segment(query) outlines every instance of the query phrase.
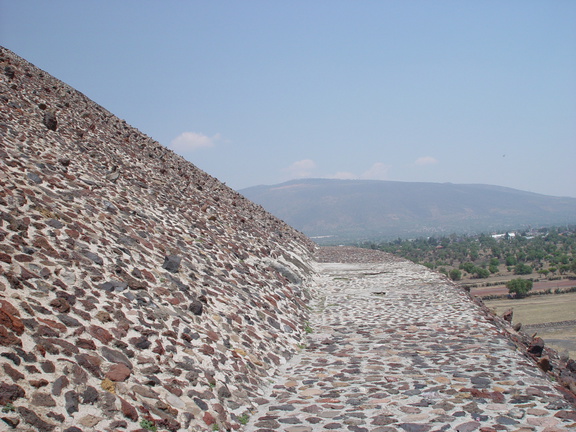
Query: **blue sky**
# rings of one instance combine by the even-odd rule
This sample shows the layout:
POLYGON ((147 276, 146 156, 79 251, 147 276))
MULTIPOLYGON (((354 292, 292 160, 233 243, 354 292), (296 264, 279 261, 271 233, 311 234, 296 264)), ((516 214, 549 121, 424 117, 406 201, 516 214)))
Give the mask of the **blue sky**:
POLYGON ((385 180, 493 184, 552 195, 576 197, 576 1, 570 0, 440 0, 194 1, 160 1, 0 0, 0 44, 79 90, 121 118, 235 189, 305 177, 381 179, 385 180))

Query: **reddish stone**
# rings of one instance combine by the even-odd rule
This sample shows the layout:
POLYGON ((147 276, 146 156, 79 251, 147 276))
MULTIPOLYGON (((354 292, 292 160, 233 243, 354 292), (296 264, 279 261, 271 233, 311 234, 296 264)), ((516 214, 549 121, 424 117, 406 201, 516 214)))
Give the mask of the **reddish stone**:
POLYGON ((65 229, 65 231, 70 237, 74 239, 78 239, 80 235, 80 234, 77 230, 71 229, 65 229))
POLYGON ((156 340, 156 346, 152 351, 157 354, 162 355, 165 353, 165 350, 162 344, 159 340, 156 340))
POLYGON ((66 326, 61 323, 59 323, 55 321, 47 319, 38 318, 38 322, 39 321, 45 324, 54 329, 64 332, 67 330, 66 326))
POLYGON ((59 297, 54 299, 50 302, 50 306, 51 306, 61 313, 66 313, 70 311, 70 304, 63 298, 59 297))
POLYGON ((101 327, 95 325, 91 325, 88 331, 90 335, 97 339, 101 342, 105 344, 108 344, 113 338, 112 334, 105 329, 101 327))
POLYGON ((242 324, 242 318, 236 314, 234 313, 233 313, 229 315, 229 318, 238 323, 238 324, 242 324))
POLYGON ((274 308, 277 308, 277 303, 275 299, 270 296, 264 296, 264 298, 270 302, 274 308))
POLYGON ((58 252, 55 250, 45 237, 37 237, 33 242, 33 246, 34 246, 43 250, 43 252, 52 257, 58 258, 59 256, 58 252))
POLYGON ((269 359, 273 361, 276 365, 280 365, 281 364, 280 357, 277 356, 271 353, 270 352, 267 356, 269 359))
POLYGON ((0 405, 4 406, 8 403, 12 402, 19 398, 23 397, 26 395, 24 390, 19 386, 15 384, 9 384, 2 382, 0 385, 0 405))
POLYGON ((0 253, 0 261, 7 263, 11 263, 12 261, 11 256, 5 253, 0 253))
POLYGON ((528 352, 536 356, 541 356, 545 345, 543 339, 539 337, 535 337, 532 341, 528 349, 528 352))
POLYGON ((540 358, 537 363, 541 370, 545 372, 547 372, 551 370, 552 368, 549 359, 549 357, 545 356, 541 358, 540 358))
POLYGON ((216 421, 214 417, 208 412, 205 412, 203 418, 204 422, 209 426, 215 423, 216 421))
POLYGON ((175 297, 170 297, 169 299, 168 297, 168 302, 173 305, 177 305, 181 303, 182 301, 179 299, 175 297))
POLYGON ((145 269, 142 269, 140 270, 145 279, 149 281, 150 282, 155 283, 156 281, 156 279, 152 273, 145 269))
POLYGON ((90 311, 96 308, 96 306, 92 301, 88 300, 83 300, 81 299, 80 301, 83 305, 85 310, 90 311))
POLYGON ((101 378, 102 374, 100 367, 102 361, 100 357, 95 356, 87 354, 80 354, 75 357, 79 365, 90 372, 93 375, 98 378, 101 378))
POLYGON ((45 379, 42 379, 38 380, 30 380, 30 385, 36 388, 40 388, 48 385, 50 383, 45 379))
POLYGON ((22 267, 20 273, 20 277, 22 280, 26 280, 38 278, 40 277, 36 274, 22 267))
POLYGON ((135 422, 138 420, 138 414, 135 408, 135 407, 130 404, 125 400, 122 398, 120 398, 121 404, 121 410, 124 416, 129 419, 135 422))
POLYGON ((225 410, 223 406, 219 403, 215 403, 213 406, 213 408, 218 414, 223 415, 225 412, 225 410))
POLYGON ((169 384, 164 384, 164 388, 168 391, 175 395, 179 397, 182 396, 183 392, 180 388, 174 386, 169 384))
POLYGON ((17 381, 23 379, 24 379, 25 375, 14 368, 7 363, 3 363, 3 368, 7 375, 11 377, 13 381, 17 381))
POLYGON ((106 377, 112 381, 118 382, 122 382, 126 380, 130 375, 131 371, 125 364, 121 363, 116 364, 112 365, 106 375, 106 377))
POLYGON ((22 346, 22 343, 20 339, 3 327, 0 327, 0 345, 7 346, 16 345, 18 346, 22 346))
POLYGON ((12 315, 20 317, 20 311, 15 307, 10 302, 6 300, 0 299, 0 311, 5 311, 12 315))
POLYGON ((44 337, 52 337, 57 338, 60 334, 57 332, 52 328, 45 325, 39 325, 35 334, 35 336, 44 337))
POLYGON ((19 254, 14 256, 14 259, 19 262, 30 262, 34 261, 34 258, 32 256, 25 254, 19 254))
POLYGON ((210 346, 206 344, 205 344, 201 347, 200 351, 204 354, 207 355, 211 355, 215 353, 215 349, 210 346))
POLYGON ((68 356, 79 353, 79 351, 77 347, 71 343, 62 339, 54 338, 49 338, 45 340, 52 344, 58 345, 59 346, 63 348, 63 354, 68 356))
POLYGON ((19 313, 17 309, 9 302, 4 300, 0 300, 1 309, 0 310, 0 323, 9 329, 13 331, 18 335, 21 335, 24 331, 24 326, 22 322, 19 317, 19 313))
POLYGON ((492 402, 497 403, 499 404, 503 403, 505 399, 504 394, 503 394, 500 392, 495 391, 493 392, 489 392, 489 397, 494 401, 492 402))
POLYGON ((209 339, 211 339, 213 341, 218 341, 219 337, 219 336, 216 332, 209 330, 206 333, 209 339))
POLYGON ((281 319, 281 322, 285 324, 291 328, 295 331, 297 330, 297 326, 293 323, 284 319, 281 319))
POLYGON ((576 411, 573 411, 561 410, 557 412, 556 412, 554 416, 562 419, 576 421, 576 411))
POLYGON ((92 350, 96 350, 96 346, 93 340, 91 340, 79 338, 76 343, 76 346, 79 348, 92 350))

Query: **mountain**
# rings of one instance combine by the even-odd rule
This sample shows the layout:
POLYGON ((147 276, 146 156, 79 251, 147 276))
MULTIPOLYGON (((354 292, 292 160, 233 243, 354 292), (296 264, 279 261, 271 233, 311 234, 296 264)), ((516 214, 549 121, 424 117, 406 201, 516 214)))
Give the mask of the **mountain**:
POLYGON ((316 245, 297 231, 62 82, 0 46, 0 406, 11 408, 0 415, 0 430, 79 431, 141 430, 142 420, 154 420, 160 431, 236 430, 241 427, 238 418, 253 409, 271 375, 295 353, 306 332, 311 257, 316 245))
POLYGON ((503 187, 478 184, 424 183, 362 180, 307 179, 291 181, 276 185, 251 187, 238 191, 248 198, 321 244, 332 244, 417 236, 426 236, 456 232, 465 233, 485 232, 531 226, 576 223, 576 199, 549 196, 503 187))

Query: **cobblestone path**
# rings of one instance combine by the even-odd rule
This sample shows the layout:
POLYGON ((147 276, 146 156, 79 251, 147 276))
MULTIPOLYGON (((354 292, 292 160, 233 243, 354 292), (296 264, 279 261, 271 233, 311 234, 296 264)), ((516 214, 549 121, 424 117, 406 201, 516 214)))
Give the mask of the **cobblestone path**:
POLYGON ((515 347, 465 293, 436 274, 409 262, 391 260, 395 262, 365 264, 319 263, 318 289, 308 344, 285 368, 282 374, 271 386, 267 397, 259 399, 260 409, 251 416, 247 431, 279 431, 300 432, 333 430, 382 432, 386 431, 415 432, 440 431, 561 431, 576 430, 576 413, 540 370, 515 347))

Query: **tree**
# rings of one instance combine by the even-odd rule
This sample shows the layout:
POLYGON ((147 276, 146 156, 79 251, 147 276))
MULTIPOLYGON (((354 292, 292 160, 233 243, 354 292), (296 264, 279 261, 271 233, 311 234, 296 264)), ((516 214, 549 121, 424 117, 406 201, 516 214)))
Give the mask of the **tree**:
POLYGON ((517 260, 515 256, 511 255, 507 255, 505 261, 506 259, 506 265, 508 266, 512 266, 517 264, 517 260))
POLYGON ((458 269, 452 269, 451 271, 450 269, 449 275, 450 279, 454 281, 458 281, 461 280, 462 276, 462 272, 458 269))
POLYGON ((532 267, 526 264, 522 263, 519 263, 515 266, 514 270, 514 274, 519 275, 524 275, 531 274, 533 270, 532 267))
POLYGON ((513 279, 509 281, 506 285, 508 289, 510 294, 515 294, 515 297, 518 298, 524 297, 532 288, 533 284, 532 280, 526 279, 516 278, 518 279, 513 279))
POLYGON ((477 266, 474 270, 475 277, 478 278, 487 278, 490 276, 490 272, 486 269, 478 267, 477 266))

